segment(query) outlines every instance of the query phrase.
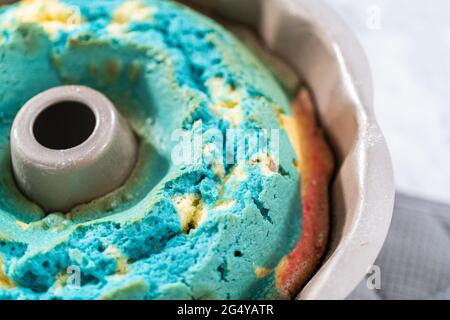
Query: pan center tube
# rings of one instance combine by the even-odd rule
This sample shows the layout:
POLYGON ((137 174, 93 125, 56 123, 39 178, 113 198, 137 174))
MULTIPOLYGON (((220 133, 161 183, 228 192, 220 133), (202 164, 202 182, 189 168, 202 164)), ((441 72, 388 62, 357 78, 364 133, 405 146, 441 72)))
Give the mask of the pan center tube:
POLYGON ((62 86, 47 90, 30 99, 19 111, 13 123, 11 131, 11 156, 13 172, 18 186, 27 197, 48 212, 67 212, 77 205, 85 203, 100 197, 120 187, 126 181, 134 167, 137 155, 137 141, 127 122, 120 114, 110 100, 98 91, 84 86, 62 86))

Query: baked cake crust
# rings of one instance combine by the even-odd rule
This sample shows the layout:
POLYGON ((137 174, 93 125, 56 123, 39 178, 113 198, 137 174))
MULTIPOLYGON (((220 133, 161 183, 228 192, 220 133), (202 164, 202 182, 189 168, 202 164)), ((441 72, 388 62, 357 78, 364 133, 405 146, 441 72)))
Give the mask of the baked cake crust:
POLYGON ((327 246, 330 226, 329 209, 329 186, 334 168, 333 155, 322 130, 319 126, 314 110, 313 102, 308 89, 302 89, 293 104, 293 123, 289 124, 290 137, 300 160, 298 167, 301 173, 302 223, 302 234, 300 240, 288 256, 281 261, 276 270, 276 281, 279 292, 286 298, 294 298, 300 289, 312 275, 323 257, 327 246))

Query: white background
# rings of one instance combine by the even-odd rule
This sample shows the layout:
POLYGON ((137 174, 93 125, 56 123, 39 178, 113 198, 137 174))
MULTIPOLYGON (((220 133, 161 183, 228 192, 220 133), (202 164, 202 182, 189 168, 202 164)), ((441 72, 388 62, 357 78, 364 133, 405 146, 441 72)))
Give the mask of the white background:
POLYGON ((372 68, 375 90, 375 106, 378 119, 387 139, 393 159, 397 187, 399 191, 426 198, 450 203, 450 0, 326 0, 330 5, 334 7, 356 34, 366 51, 372 68))

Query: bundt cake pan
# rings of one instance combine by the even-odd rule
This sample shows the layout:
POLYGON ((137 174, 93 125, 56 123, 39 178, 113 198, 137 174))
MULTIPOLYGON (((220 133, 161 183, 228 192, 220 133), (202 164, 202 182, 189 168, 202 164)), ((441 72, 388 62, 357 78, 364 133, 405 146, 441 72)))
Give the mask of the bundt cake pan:
POLYGON ((336 175, 331 188, 332 219, 331 236, 327 255, 315 275, 298 295, 299 299, 345 299, 371 268, 382 247, 388 231, 392 215, 395 191, 391 161, 385 140, 377 123, 373 109, 373 94, 371 74, 365 54, 354 36, 333 10, 319 0, 190 0, 194 4, 207 7, 217 14, 233 21, 247 25, 257 31, 269 49, 290 64, 301 76, 314 92, 319 118, 335 153, 337 164, 336 175))
POLYGON ((370 269, 381 249, 388 231, 392 215, 395 193, 391 161, 384 137, 377 123, 373 109, 373 94, 371 73, 365 54, 352 33, 332 9, 319 0, 185 0, 185 2, 207 7, 223 17, 248 26, 257 31, 269 49, 290 64, 301 76, 314 92, 319 118, 336 155, 336 173, 331 190, 332 231, 327 255, 315 275, 298 295, 298 299, 345 299, 370 269))

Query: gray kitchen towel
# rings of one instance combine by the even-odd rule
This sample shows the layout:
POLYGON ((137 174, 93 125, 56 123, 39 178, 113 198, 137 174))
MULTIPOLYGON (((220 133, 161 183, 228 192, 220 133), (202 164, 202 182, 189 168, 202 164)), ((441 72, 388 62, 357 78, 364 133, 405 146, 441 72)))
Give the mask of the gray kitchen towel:
POLYGON ((374 288, 374 272, 370 273, 359 285, 348 298, 352 300, 359 299, 377 300, 382 299, 450 299, 450 207, 445 205, 417 199, 403 195, 397 195, 392 224, 385 244, 375 264, 379 269, 380 282, 378 288, 374 288))

